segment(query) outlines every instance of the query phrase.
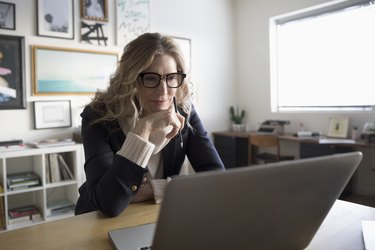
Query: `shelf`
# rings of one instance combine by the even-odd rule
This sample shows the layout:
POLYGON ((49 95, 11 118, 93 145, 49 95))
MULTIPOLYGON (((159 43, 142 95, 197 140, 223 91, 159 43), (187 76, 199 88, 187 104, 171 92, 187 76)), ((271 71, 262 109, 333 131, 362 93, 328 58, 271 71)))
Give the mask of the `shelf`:
POLYGON ((73 145, 45 148, 28 148, 24 150, 4 152, 0 152, 0 183, 4 188, 4 193, 0 193, 0 197, 4 200, 1 205, 0 209, 4 212, 4 219, 0 220, 0 232, 31 226, 53 220, 74 216, 74 211, 59 215, 47 217, 47 204, 52 201, 61 200, 69 200, 75 204, 78 198, 78 190, 80 183, 79 181, 83 171, 83 151, 81 143, 73 145), (10 174, 18 174, 25 172, 35 172, 40 178, 41 186, 32 187, 16 190, 8 190, 7 185, 7 176, 10 174), (10 224, 10 219, 8 213, 9 209, 25 207, 26 206, 35 205, 39 211, 41 218, 36 221, 23 221, 10 224), (61 175, 60 179, 55 178, 56 182, 48 183, 51 179, 51 162, 49 159, 50 155, 54 155, 65 163, 65 168, 60 161, 54 161, 53 166, 57 166, 57 170, 61 175), (64 180, 63 167, 65 169, 65 177, 69 176, 73 179, 64 180), (71 175, 66 175, 68 171, 71 175), (2 221, 4 229, 2 230, 2 221))

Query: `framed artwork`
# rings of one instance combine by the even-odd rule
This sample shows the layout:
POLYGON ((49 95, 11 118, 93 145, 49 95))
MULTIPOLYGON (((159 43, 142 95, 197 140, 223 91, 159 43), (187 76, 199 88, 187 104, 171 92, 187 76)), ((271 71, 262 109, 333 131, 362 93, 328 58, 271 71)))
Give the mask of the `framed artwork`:
POLYGON ((149 31, 150 29, 150 0, 134 0, 130 1, 126 0, 116 0, 116 9, 117 13, 116 17, 117 35, 117 45, 122 47, 126 45, 126 44, 140 35, 149 31))
POLYGON ((0 109, 26 109, 25 98, 25 80, 24 57, 24 37, 0 35, 0 109))
POLYGON ((104 22, 108 22, 108 0, 80 0, 81 10, 81 18, 84 19, 88 20, 104 22))
POLYGON ((63 101, 38 101, 34 102, 34 124, 35 129, 58 128, 71 127, 72 123, 71 116, 71 104, 70 100, 65 100, 63 101))
POLYGON ((176 41, 183 53, 187 67, 188 67, 188 71, 192 70, 191 69, 191 39, 179 37, 174 37, 172 38, 176 41))
POLYGON ((347 138, 348 135, 349 119, 348 117, 331 117, 329 123, 329 128, 327 136, 329 137, 346 138, 347 138))
POLYGON ((16 29, 15 12, 15 4, 12 3, 0 2, 0 28, 3 29, 15 30, 16 29))
POLYGON ((82 43, 95 44, 102 46, 107 46, 108 36, 105 34, 107 33, 106 26, 101 23, 98 23, 90 21, 87 22, 81 21, 81 39, 82 43))
POLYGON ((118 58, 118 54, 113 52, 102 52, 87 50, 71 49, 43 46, 32 46, 32 75, 33 95, 73 95, 71 94, 82 95, 92 94, 99 90, 103 90, 107 88, 111 74, 116 70, 118 58))
POLYGON ((69 39, 74 39, 74 11, 73 0, 37 0, 37 25, 38 35, 41 36, 69 39))

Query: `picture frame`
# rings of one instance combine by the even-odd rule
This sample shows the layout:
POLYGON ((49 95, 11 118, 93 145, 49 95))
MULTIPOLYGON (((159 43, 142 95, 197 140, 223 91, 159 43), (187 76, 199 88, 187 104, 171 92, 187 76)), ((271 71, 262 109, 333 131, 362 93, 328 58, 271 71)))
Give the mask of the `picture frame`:
POLYGON ((150 31, 151 21, 150 0, 134 0, 130 1, 122 0, 116 0, 116 35, 117 45, 122 47, 137 37, 142 34, 150 31))
POLYGON ((86 50, 33 45, 32 48, 32 83, 33 95, 91 95, 100 90, 106 89, 109 83, 110 77, 117 68, 118 54, 114 52, 110 52, 86 50))
POLYGON ((25 94, 25 59, 24 37, 14 36, 0 35, 0 109, 26 109, 25 94))
POLYGON ((60 101, 36 101, 33 103, 34 109, 34 128, 36 129, 59 128, 70 127, 72 126, 71 109, 71 100, 62 100, 60 101))
POLYGON ((69 39, 74 39, 74 7, 73 0, 37 0, 37 28, 38 36, 42 36, 47 37, 69 39))
POLYGON ((185 60, 187 68, 188 66, 188 71, 191 71, 192 64, 191 61, 191 39, 187 38, 179 37, 172 36, 172 37, 176 42, 179 46, 183 53, 185 60))
POLYGON ((81 12, 81 18, 87 20, 103 22, 108 22, 108 0, 80 0, 81 12))
POLYGON ((15 4, 6 2, 0 2, 0 29, 16 30, 15 8, 15 4))
POLYGON ((347 138, 348 134, 349 122, 349 118, 347 117, 331 117, 329 121, 329 129, 327 135, 328 137, 343 138, 347 138))

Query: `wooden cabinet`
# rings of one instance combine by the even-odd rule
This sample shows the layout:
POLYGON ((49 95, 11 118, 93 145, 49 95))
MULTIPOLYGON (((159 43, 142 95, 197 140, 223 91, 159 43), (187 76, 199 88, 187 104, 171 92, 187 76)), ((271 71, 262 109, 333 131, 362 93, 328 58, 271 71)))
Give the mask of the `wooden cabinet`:
POLYGON ((76 144, 74 145, 44 148, 30 148, 18 151, 0 152, 0 181, 3 191, 0 195, 0 214, 3 227, 1 230, 10 230, 35 224, 67 217, 75 215, 71 208, 69 212, 57 213, 52 216, 49 212, 48 204, 60 201, 69 201, 75 205, 78 198, 78 188, 81 183, 83 168, 83 153, 82 144, 76 144), (47 159, 49 154, 59 154, 63 159, 73 176, 69 179, 52 182, 48 181, 49 168, 47 159), (25 172, 35 172, 40 178, 40 184, 33 186, 24 186, 19 189, 9 188, 7 184, 7 179, 10 175, 25 172), (18 222, 11 221, 11 217, 8 213, 11 209, 23 207, 34 206, 38 209, 40 215, 38 219, 33 220, 18 222))

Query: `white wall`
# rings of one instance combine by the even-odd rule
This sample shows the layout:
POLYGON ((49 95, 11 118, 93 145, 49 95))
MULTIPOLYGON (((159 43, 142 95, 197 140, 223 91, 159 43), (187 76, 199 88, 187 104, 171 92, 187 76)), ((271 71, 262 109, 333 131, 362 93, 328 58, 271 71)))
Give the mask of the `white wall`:
MULTIPOLYGON (((228 107, 234 102, 235 96, 234 57, 233 49, 234 43, 232 2, 228 0, 192 0, 187 2, 182 0, 151 0, 151 32, 158 32, 192 39, 192 80, 196 84, 197 92, 196 105, 201 117, 209 132, 216 130, 227 129, 229 122, 227 112, 228 107)), ((63 138, 71 136, 73 129, 80 125, 80 119, 79 115, 83 106, 90 101, 91 96, 56 96, 48 97, 31 95, 31 62, 30 45, 43 45, 70 48, 77 48, 104 51, 122 52, 122 47, 115 46, 115 0, 109 0, 109 21, 107 25, 109 41, 107 47, 83 44, 80 43, 80 31, 79 0, 74 0, 75 32, 74 40, 41 37, 37 36, 36 13, 36 1, 14 0, 7 0, 16 4, 16 31, 0 30, 0 34, 21 36, 25 36, 25 62, 26 94, 27 110, 0 110, 0 140, 19 139, 26 141, 38 140, 48 138, 63 138), (42 100, 72 100, 73 127, 69 129, 55 129, 33 130, 33 115, 32 102, 42 100)))
MULTIPOLYGON (((270 105, 270 78, 269 55, 269 31, 268 26, 270 17, 327 2, 328 0, 263 0, 236 0, 235 3, 236 50, 237 100, 237 104, 245 108, 248 114, 246 117, 249 129, 255 130, 259 127, 259 123, 266 119, 285 119, 291 121, 291 125, 286 127, 286 131, 292 133, 297 131, 301 122, 304 124, 305 129, 327 133, 329 125, 329 116, 348 116, 351 120, 351 124, 362 128, 365 122, 375 122, 375 112, 349 113, 330 113, 314 112, 304 113, 300 112, 278 113, 272 113, 270 105)), ((353 94, 357 91, 367 91, 355 88, 353 94)), ((308 89, 306 93, 308 96, 308 89)))

